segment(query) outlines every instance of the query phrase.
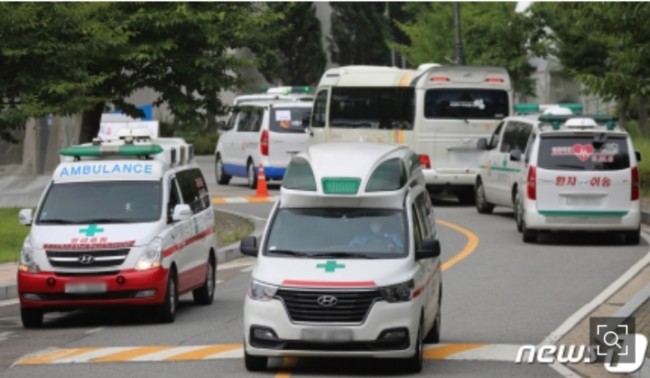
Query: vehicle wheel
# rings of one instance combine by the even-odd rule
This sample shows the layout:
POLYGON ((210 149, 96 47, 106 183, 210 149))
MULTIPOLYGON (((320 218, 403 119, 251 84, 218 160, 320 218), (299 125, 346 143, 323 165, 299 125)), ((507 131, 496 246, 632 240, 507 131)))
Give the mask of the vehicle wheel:
POLYGON ((21 313, 21 317, 22 323, 24 328, 37 328, 42 326, 44 314, 43 310, 37 309, 29 309, 21 307, 20 311, 21 313))
POLYGON ((248 161, 247 171, 248 187, 252 189, 256 189, 257 183, 257 174, 255 168, 255 167, 252 161, 248 161))
POLYGON ((215 174, 216 180, 219 185, 228 185, 231 179, 231 176, 225 174, 224 171, 223 163, 220 157, 221 156, 217 156, 215 162, 215 174))
POLYGON ((208 262, 208 267, 204 284, 200 287, 192 291, 193 297, 195 304, 200 305, 209 305, 213 303, 214 295, 216 284, 216 272, 214 260, 210 255, 208 262))
POLYGON ((156 308, 156 317, 160 322, 165 323, 170 323, 174 322, 176 314, 178 303, 178 294, 177 281, 175 271, 171 270, 169 275, 166 292, 165 296, 166 296, 164 303, 160 305, 156 308))
POLYGON ((438 310, 438 311, 435 318, 433 327, 426 336, 424 340, 428 343, 433 343, 435 344, 440 342, 441 326, 441 307, 439 303, 438 310))
POLYGON ((639 230, 631 231, 624 232, 625 244, 630 245, 638 245, 640 242, 640 228, 639 230))
POLYGON ((495 206, 487 201, 485 196, 484 187, 481 180, 478 179, 475 194, 476 198, 475 199, 475 204, 478 212, 482 214, 488 214, 492 212, 495 206))
POLYGON ((518 232, 522 232, 523 226, 522 221, 523 223, 523 211, 522 204, 520 200, 519 192, 517 190, 514 195, 513 203, 513 207, 515 219, 517 230, 518 232))
POLYGON ((267 366, 268 357, 260 356, 254 356, 250 355, 246 352, 244 352, 244 356, 245 366, 247 370, 253 372, 257 372, 265 370, 267 366))
POLYGON ((462 189, 464 190, 459 190, 455 193, 460 203, 464 205, 474 205, 475 203, 475 195, 473 189, 462 189))
POLYGON ((538 231, 536 230, 532 230, 526 227, 525 222, 522 221, 522 238, 525 243, 533 243, 537 242, 538 236, 538 231))
POLYGON ((412 373, 417 373, 421 372, 423 363, 423 330, 422 319, 419 326, 417 338, 416 343, 416 349, 413 356, 407 359, 405 365, 407 372, 412 373))

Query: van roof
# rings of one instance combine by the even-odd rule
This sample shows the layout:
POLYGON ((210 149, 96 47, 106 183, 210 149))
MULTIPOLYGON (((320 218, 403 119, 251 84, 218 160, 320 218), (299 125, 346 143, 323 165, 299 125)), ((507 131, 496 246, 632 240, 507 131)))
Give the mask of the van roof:
POLYGON ((253 107, 258 107, 269 108, 267 107, 276 108, 312 108, 312 102, 297 101, 293 102, 289 101, 264 101, 260 100, 256 101, 247 102, 237 106, 238 108, 253 107))
POLYGON ((511 89, 511 81, 508 72, 505 68, 497 66, 465 65, 449 65, 447 66, 433 66, 421 72, 412 82, 419 87, 434 87, 449 84, 453 84, 453 86, 466 86, 470 87, 483 86, 493 86, 497 89, 504 88, 511 89))
POLYGON ((319 87, 325 86, 358 87, 409 87, 412 78, 418 71, 407 69, 403 69, 395 67, 379 66, 351 65, 328 69, 323 75, 319 83, 319 87))

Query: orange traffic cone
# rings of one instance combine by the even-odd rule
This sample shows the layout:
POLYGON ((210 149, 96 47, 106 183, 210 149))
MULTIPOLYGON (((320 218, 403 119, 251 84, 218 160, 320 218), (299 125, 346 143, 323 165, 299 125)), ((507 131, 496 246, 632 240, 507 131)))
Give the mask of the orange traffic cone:
POLYGON ((267 184, 263 164, 259 164, 259 166, 257 176, 257 181, 256 192, 255 197, 268 197, 269 195, 267 187, 267 184))

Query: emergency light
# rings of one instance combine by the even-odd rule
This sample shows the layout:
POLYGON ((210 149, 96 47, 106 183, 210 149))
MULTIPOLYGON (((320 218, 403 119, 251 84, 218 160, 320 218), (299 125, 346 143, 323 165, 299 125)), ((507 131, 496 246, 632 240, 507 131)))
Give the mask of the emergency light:
POLYGON ((149 156, 161 153, 163 149, 160 145, 154 144, 149 144, 147 145, 103 145, 81 146, 73 146, 65 147, 60 150, 60 155, 72 157, 89 157, 112 156, 149 156))
POLYGON ((580 115, 557 115, 545 114, 547 115, 542 115, 538 118, 540 122, 549 123, 552 125, 553 130, 559 130, 561 125, 565 123, 570 119, 581 118, 587 118, 592 119, 598 124, 604 124, 609 131, 614 130, 618 118, 613 116, 603 115, 586 116, 580 115))
POLYGON ((549 104, 522 103, 520 104, 515 104, 514 109, 515 113, 522 115, 540 113, 550 108, 556 107, 560 107, 568 109, 574 114, 581 114, 583 110, 583 106, 578 103, 571 103, 549 104))

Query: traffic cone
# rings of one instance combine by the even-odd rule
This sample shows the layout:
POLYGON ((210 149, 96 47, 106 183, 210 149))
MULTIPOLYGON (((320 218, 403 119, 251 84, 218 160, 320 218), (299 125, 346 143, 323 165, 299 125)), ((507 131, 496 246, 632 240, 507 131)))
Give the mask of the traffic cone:
POLYGON ((257 181, 256 192, 255 197, 267 197, 269 196, 265 174, 264 168, 263 164, 259 164, 259 166, 257 174, 257 181))

